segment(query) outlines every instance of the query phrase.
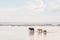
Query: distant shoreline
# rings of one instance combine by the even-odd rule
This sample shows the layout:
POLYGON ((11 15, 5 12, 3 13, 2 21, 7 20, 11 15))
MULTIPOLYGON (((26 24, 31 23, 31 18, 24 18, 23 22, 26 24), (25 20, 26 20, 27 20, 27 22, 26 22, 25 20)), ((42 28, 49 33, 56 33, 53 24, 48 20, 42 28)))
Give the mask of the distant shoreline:
POLYGON ((60 26, 60 23, 29 23, 17 22, 0 22, 0 26, 60 26))

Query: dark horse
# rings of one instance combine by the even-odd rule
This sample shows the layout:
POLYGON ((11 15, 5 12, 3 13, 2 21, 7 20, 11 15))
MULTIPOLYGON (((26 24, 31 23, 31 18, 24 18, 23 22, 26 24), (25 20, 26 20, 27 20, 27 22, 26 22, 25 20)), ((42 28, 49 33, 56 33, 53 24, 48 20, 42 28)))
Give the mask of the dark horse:
POLYGON ((34 28, 29 28, 30 31, 34 31, 34 28))

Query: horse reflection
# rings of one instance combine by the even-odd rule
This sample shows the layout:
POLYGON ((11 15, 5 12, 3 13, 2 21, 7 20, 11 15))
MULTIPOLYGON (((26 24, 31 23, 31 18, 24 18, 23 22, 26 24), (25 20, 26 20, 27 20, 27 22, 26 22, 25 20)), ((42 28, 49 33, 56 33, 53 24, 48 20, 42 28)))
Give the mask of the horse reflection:
POLYGON ((29 33, 29 40, 34 40, 34 31, 30 30, 29 33))
POLYGON ((30 35, 34 35, 34 32, 30 31, 29 34, 30 35))
POLYGON ((37 35, 42 36, 42 33, 40 32, 37 33, 39 34, 37 35))

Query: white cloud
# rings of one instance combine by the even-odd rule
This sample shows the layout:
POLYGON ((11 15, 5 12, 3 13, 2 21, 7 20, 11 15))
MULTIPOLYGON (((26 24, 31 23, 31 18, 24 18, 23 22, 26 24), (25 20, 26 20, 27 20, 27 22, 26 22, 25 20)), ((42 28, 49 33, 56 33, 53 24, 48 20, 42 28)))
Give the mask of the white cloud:
POLYGON ((53 0, 51 2, 47 3, 46 8, 47 6, 47 10, 52 10, 59 9, 60 7, 60 0, 53 1, 53 0))
POLYGON ((60 12, 56 12, 56 13, 53 11, 51 10, 55 10, 60 8, 60 1, 57 0, 53 2, 48 2, 50 3, 45 4, 43 0, 29 0, 31 1, 27 1, 25 5, 21 7, 17 8, 0 8, 0 21, 5 21, 3 20, 8 21, 13 21, 18 22, 16 21, 21 22, 55 22, 60 20, 60 15, 59 17, 60 13, 59 15, 60 12), (57 13, 59 14, 56 14, 57 13), (52 16, 52 14, 53 14, 53 15, 52 16))
POLYGON ((26 13, 30 15, 34 15, 35 13, 39 12, 39 13, 44 11, 45 7, 45 5, 43 1, 41 0, 29 0, 31 1, 27 1, 25 7, 22 8, 26 13))

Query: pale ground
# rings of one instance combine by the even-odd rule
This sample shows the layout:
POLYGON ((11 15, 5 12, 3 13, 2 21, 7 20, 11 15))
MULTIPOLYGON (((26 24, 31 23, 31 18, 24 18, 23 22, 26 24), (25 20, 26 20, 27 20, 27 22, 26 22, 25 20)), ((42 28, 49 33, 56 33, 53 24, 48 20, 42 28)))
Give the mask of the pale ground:
POLYGON ((16 27, 18 26, 13 27, 9 26, 0 26, 0 40, 60 40, 60 27, 33 27, 35 28, 35 32, 33 33, 29 33, 31 32, 27 29, 30 27, 22 27, 24 26, 20 27, 16 27), (47 34, 42 33, 41 35, 41 33, 39 34, 37 30, 39 28, 46 29, 48 31, 47 34))

